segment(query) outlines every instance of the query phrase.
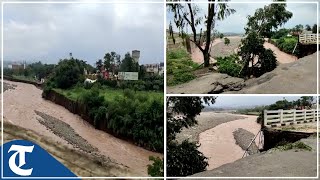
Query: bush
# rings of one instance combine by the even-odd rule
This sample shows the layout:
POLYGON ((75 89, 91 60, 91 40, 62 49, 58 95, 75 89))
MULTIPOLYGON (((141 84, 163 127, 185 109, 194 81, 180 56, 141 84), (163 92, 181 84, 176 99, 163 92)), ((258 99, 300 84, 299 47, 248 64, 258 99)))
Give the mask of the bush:
POLYGON ((153 177, 163 177, 164 175, 164 167, 163 160, 158 157, 156 157, 151 156, 150 155, 149 160, 154 162, 153 163, 152 165, 148 165, 148 174, 153 177))
POLYGON ((197 148, 200 147, 193 143, 189 142, 185 140, 181 144, 171 143, 168 144, 167 159, 167 175, 170 176, 188 176, 205 170, 208 164, 207 159, 197 148))
MULTIPOLYGON (((289 54, 292 54, 292 50, 293 51, 296 44, 297 44, 298 40, 296 37, 284 37, 280 38, 277 42, 277 46, 280 50, 285 52, 289 54)), ((297 47, 294 53, 294 55, 296 55, 300 52, 299 51, 297 47)))
POLYGON ((171 86, 187 82, 195 78, 196 77, 193 73, 194 70, 198 68, 198 64, 193 62, 190 56, 185 49, 177 49, 179 50, 169 51, 167 55, 167 85, 171 86))
POLYGON ((220 73, 224 73, 234 77, 241 77, 240 70, 241 72, 241 68, 242 69, 240 64, 238 64, 239 59, 237 55, 232 55, 224 57, 219 57, 215 58, 217 59, 218 70, 220 73))

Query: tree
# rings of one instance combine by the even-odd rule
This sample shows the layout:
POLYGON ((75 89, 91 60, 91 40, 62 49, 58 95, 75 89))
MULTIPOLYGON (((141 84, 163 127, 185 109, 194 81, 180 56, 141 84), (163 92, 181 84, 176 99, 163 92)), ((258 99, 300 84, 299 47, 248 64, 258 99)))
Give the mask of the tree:
POLYGON ((177 133, 181 132, 182 128, 188 128, 196 124, 197 124, 196 116, 200 114, 201 110, 204 108, 204 104, 210 105, 214 103, 216 98, 214 97, 167 97, 167 176, 185 176, 200 172, 206 169, 207 164, 207 158, 200 152, 197 149, 199 146, 186 140, 179 144, 175 139, 177 133))
POLYGON ((224 38, 224 34, 222 33, 220 33, 219 36, 220 39, 224 38))
POLYGON ((127 54, 126 52, 124 59, 123 59, 121 64, 120 66, 120 70, 124 72, 138 72, 139 70, 139 65, 137 62, 136 64, 134 60, 131 56, 129 52, 127 54))
MULTIPOLYGON (((207 67, 209 66, 210 56, 210 45, 212 41, 212 32, 214 31, 215 25, 218 20, 223 20, 231 14, 235 13, 235 9, 230 9, 228 5, 224 3, 223 4, 217 3, 212 4, 208 4, 207 14, 201 17, 201 10, 196 4, 190 3, 184 4, 168 4, 169 10, 174 13, 174 21, 176 26, 180 31, 179 35, 182 37, 186 37, 186 34, 184 32, 184 28, 191 28, 193 36, 189 39, 199 48, 203 55, 204 59, 204 66, 207 67), (197 31, 197 27, 203 23, 205 24, 205 30, 200 29, 200 32, 197 31), (204 38, 205 40, 204 47, 202 42, 204 38)), ((170 35, 175 43, 171 21, 169 26, 170 35)), ((217 2, 220 0, 208 0, 211 2, 217 2)), ((185 0, 185 2, 189 2, 189 0, 185 0)), ((183 1, 181 0, 173 0, 176 1, 183 1)))
POLYGON ((119 56, 116 52, 113 52, 105 54, 104 59, 104 65, 105 69, 109 70, 107 71, 112 71, 113 73, 115 72, 117 68, 116 66, 119 66, 121 62, 120 59, 120 54, 119 56))
POLYGON ((314 24, 312 28, 312 33, 317 33, 317 24, 314 24))
POLYGON ((103 65, 103 63, 101 59, 100 59, 96 62, 96 66, 99 72, 100 70, 101 72, 103 65))
POLYGON ((306 30, 308 31, 312 31, 312 30, 311 26, 307 24, 305 27, 306 30))
POLYGON ((286 4, 270 4, 256 10, 255 14, 252 16, 248 15, 248 21, 247 25, 245 29, 246 33, 246 38, 242 40, 242 45, 241 45, 239 54, 242 58, 243 69, 240 73, 244 74, 246 77, 250 77, 252 75, 259 76, 274 69, 277 65, 277 61, 272 51, 265 49, 263 45, 264 41, 263 37, 271 37, 272 33, 272 29, 276 29, 288 21, 292 17, 292 13, 286 10, 286 4))
POLYGON ((230 43, 230 39, 229 39, 225 37, 224 39, 224 43, 225 45, 229 45, 230 43))
POLYGON ((301 33, 302 32, 304 28, 302 24, 298 24, 300 25, 296 25, 292 30, 295 32, 301 33))
MULTIPOLYGON (((273 4, 275 3, 268 5, 264 6, 264 8, 260 8, 256 10, 254 15, 252 16, 248 15, 248 21, 246 29, 245 27, 246 34, 252 31, 255 31, 258 35, 258 36, 271 38, 272 33, 272 29, 277 30, 277 28, 281 26, 285 23, 291 18, 293 14, 290 12, 286 10, 286 5, 285 3, 279 4, 273 4)), ((285 2, 285 0, 273 0, 276 2, 285 2)))

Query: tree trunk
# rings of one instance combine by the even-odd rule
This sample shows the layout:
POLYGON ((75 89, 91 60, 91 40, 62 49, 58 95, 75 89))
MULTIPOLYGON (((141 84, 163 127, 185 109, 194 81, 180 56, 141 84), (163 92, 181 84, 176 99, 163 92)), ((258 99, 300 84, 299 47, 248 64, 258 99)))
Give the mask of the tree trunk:
POLYGON ((204 67, 209 67, 210 61, 210 57, 209 52, 203 51, 204 63, 204 67))

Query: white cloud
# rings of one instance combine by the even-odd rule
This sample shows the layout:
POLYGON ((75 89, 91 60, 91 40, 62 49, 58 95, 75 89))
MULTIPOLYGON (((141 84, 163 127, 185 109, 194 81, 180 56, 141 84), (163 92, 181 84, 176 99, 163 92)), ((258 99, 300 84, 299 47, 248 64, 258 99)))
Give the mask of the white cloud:
POLYGON ((4 11, 4 54, 5 60, 46 60, 49 62, 56 62, 61 58, 67 57, 69 52, 72 52, 75 57, 86 60, 92 64, 98 59, 103 57, 106 52, 115 51, 123 55, 127 52, 136 49, 141 50, 141 63, 148 63, 163 61, 163 20, 164 16, 163 11, 163 4, 127 4, 121 3, 119 4, 30 4, 26 5, 16 4, 6 4, 4 11))

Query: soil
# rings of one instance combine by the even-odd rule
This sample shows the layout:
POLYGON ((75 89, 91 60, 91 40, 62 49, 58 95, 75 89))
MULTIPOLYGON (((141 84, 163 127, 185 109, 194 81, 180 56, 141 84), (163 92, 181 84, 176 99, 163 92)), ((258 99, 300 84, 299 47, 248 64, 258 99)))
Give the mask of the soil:
MULTIPOLYGON (((58 120, 67 124, 74 130, 74 132, 84 139, 95 149, 102 155, 109 158, 114 162, 129 167, 129 171, 139 176, 147 176, 147 165, 153 163, 149 160, 149 156, 163 157, 163 154, 152 152, 137 146, 124 140, 119 139, 102 131, 95 129, 94 127, 77 115, 73 114, 63 107, 43 99, 41 96, 42 91, 33 85, 16 82, 4 81, 9 84, 16 85, 15 90, 5 91, 4 94, 4 112, 3 112, 6 122, 10 122, 15 125, 34 131, 41 136, 52 139, 52 140, 57 147, 60 144, 72 149, 79 151, 79 148, 75 148, 66 140, 53 133, 53 131, 48 129, 38 121, 39 117, 35 111, 42 112, 51 117, 54 117, 54 123, 58 120)), ((79 142, 83 142, 79 138, 79 142)), ((64 129, 69 131, 70 129, 64 129)))

